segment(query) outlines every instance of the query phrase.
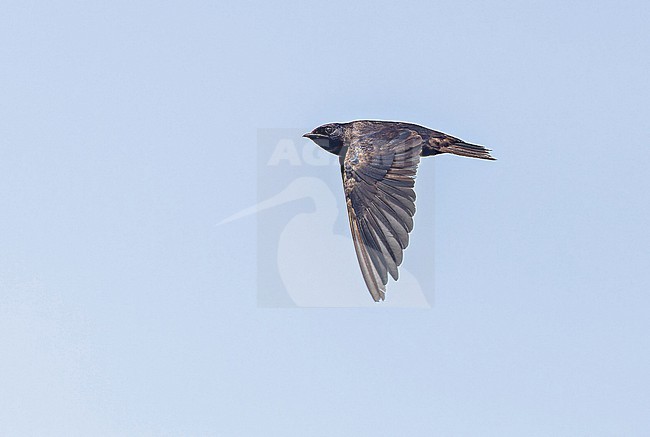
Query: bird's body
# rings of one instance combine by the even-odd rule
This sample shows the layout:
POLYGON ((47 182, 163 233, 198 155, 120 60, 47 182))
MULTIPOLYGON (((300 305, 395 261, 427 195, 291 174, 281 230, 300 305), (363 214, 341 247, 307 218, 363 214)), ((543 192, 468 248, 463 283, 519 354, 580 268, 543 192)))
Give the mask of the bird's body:
POLYGON ((357 256, 366 285, 375 301, 384 300, 388 274, 398 280, 398 268, 403 258, 403 251, 408 245, 408 234, 413 228, 413 216, 415 212, 415 196, 414 187, 416 171, 421 157, 447 153, 477 158, 493 160, 487 148, 465 142, 449 135, 414 124, 388 121, 360 120, 346 123, 334 123, 323 125, 304 135, 329 152, 339 156, 350 226, 357 256))

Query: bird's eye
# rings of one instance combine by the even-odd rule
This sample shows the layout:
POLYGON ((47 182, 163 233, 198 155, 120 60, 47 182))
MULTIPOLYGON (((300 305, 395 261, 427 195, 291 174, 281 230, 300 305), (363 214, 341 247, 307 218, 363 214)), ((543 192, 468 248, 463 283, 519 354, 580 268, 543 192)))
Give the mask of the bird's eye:
POLYGON ((324 129, 327 135, 331 134, 334 130, 335 129, 331 126, 326 126, 324 129))

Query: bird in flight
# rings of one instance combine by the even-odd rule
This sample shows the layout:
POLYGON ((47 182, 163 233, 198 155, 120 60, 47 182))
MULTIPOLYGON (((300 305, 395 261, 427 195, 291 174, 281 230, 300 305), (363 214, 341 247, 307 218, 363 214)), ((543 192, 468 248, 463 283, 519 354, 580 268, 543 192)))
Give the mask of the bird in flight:
POLYGON ((389 273, 394 280, 398 280, 398 266, 402 263, 404 250, 409 244, 409 233, 413 228, 416 196, 414 190, 416 172, 421 157, 430 156, 446 153, 475 158, 494 160, 489 150, 482 146, 468 143, 447 134, 409 123, 388 121, 359 120, 345 123, 331 123, 320 126, 302 136, 310 139, 323 149, 339 157, 350 227, 357 257, 364 280, 374 301, 384 300, 389 273))

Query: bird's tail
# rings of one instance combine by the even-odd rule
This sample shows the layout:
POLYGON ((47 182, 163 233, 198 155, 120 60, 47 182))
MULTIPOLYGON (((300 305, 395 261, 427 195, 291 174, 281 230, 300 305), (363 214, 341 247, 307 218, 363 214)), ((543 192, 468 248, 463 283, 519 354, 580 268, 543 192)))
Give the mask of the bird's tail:
POLYGON ((439 148, 441 153, 450 153, 461 156, 484 159, 491 160, 497 160, 490 155, 491 150, 479 145, 472 144, 468 143, 458 140, 459 141, 447 144, 439 148))

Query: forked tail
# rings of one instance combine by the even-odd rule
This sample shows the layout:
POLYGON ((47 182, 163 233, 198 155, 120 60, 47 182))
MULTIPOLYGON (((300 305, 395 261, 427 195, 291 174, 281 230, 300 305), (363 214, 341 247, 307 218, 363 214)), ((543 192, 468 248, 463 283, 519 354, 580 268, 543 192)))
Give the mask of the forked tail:
POLYGON ((463 142, 461 139, 456 142, 452 143, 443 145, 440 149, 440 153, 450 153, 461 156, 484 159, 491 160, 497 160, 490 155, 491 150, 479 145, 468 143, 463 142))

